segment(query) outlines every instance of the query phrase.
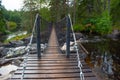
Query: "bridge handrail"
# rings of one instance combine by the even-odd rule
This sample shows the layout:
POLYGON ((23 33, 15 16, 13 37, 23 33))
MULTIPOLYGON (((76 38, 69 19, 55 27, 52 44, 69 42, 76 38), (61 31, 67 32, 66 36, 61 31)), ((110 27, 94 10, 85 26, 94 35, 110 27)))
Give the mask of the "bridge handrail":
POLYGON ((68 18, 70 19, 70 23, 73 35, 75 46, 76 51, 77 55, 78 66, 80 70, 80 78, 81 80, 85 80, 83 71, 82 70, 82 65, 80 60, 78 48, 76 38, 74 31, 72 22, 70 14, 68 14, 68 18))
POLYGON ((34 35, 36 25, 37 19, 39 15, 40 14, 36 14, 36 19, 35 17, 34 25, 32 30, 32 34, 31 35, 30 40, 26 48, 25 47, 26 52, 27 52, 23 61, 23 71, 21 76, 21 80, 25 79, 24 78, 24 75, 26 67, 28 56, 30 52, 29 52, 31 44, 32 44, 33 36, 34 36, 33 33, 34 35))

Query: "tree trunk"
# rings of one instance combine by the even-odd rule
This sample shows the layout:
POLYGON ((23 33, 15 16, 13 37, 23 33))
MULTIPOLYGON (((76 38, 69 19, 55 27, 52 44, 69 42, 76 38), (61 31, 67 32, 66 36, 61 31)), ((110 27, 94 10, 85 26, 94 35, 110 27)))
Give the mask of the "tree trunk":
POLYGON ((104 10, 106 10, 106 0, 104 0, 104 4, 103 2, 104 6, 104 10))
POLYGON ((73 24, 75 24, 76 18, 76 0, 74 0, 74 7, 73 18, 73 24))
POLYGON ((110 15, 110 4, 111 0, 108 0, 108 12, 110 15))

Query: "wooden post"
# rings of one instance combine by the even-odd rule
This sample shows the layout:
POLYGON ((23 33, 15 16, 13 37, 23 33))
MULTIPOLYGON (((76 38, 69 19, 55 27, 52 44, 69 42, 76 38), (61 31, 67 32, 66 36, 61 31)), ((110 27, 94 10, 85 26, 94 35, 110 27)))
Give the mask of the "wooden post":
POLYGON ((41 58, 41 47, 40 43, 41 45, 40 32, 40 16, 38 15, 36 23, 36 27, 37 37, 36 39, 37 43, 37 50, 38 58, 41 58))
POLYGON ((67 36, 66 43, 66 57, 69 58, 70 54, 70 29, 71 25, 70 24, 70 20, 68 16, 67 19, 67 25, 66 38, 67 36))

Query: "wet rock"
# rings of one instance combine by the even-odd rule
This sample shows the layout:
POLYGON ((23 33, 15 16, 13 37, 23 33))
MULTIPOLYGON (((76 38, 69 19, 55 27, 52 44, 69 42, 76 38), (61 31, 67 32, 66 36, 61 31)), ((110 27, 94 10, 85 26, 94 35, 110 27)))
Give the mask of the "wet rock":
POLYGON ((81 33, 75 33, 76 38, 77 40, 84 37, 85 36, 81 33))
POLYGON ((12 72, 17 70, 19 68, 17 66, 9 64, 10 65, 3 66, 0 68, 0 72, 1 76, 0 75, 0 80, 9 80, 7 79, 11 77, 8 75, 12 72))
MULTIPOLYGON (((30 51, 37 51, 37 44, 33 43, 35 44, 31 44, 30 51)), ((46 49, 47 45, 47 43, 43 44, 41 44, 41 50, 42 52, 46 49)))
POLYGON ((31 44, 30 51, 34 51, 35 50, 36 52, 37 48, 37 44, 31 44))
POLYGON ((85 59, 87 56, 85 53, 80 53, 80 59, 85 59))
POLYGON ((19 59, 17 61, 16 59, 12 61, 12 64, 18 66, 20 66, 21 62, 19 59))
POLYGON ((98 36, 94 36, 94 39, 100 39, 100 37, 98 36))
POLYGON ((0 41, 0 47, 4 46, 3 45, 2 41, 1 43, 0 41))
MULTIPOLYGON (((22 39, 22 40, 26 46, 30 41, 31 37, 27 37, 29 38, 22 39)), ((32 43, 36 43, 36 37, 33 37, 32 43)))
MULTIPOLYGON (((75 33, 76 39, 77 40, 84 37, 85 36, 81 33, 75 33)), ((73 33, 69 34, 71 35, 71 38, 73 38, 73 33)))
POLYGON ((2 52, 4 48, 5 47, 0 47, 0 52, 2 52))
POLYGON ((10 50, 8 48, 0 47, 0 58, 7 55, 7 52, 10 50))
POLYGON ((13 42, 9 42, 11 46, 18 47, 16 46, 21 46, 25 43, 22 41, 11 41, 13 42))
POLYGON ((9 48, 9 52, 8 50, 7 55, 6 57, 8 58, 15 57, 22 55, 26 52, 25 50, 25 46, 21 46, 19 47, 13 48, 9 48))
POLYGON ((113 30, 113 32, 112 33, 107 35, 107 38, 110 38, 114 40, 115 39, 120 39, 120 31, 118 30, 113 30))

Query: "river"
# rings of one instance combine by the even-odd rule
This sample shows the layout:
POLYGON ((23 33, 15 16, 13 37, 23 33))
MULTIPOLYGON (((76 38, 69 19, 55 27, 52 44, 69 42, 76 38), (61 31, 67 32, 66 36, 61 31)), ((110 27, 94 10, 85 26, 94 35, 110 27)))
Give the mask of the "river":
POLYGON ((93 70, 94 71, 101 77, 102 77, 102 80, 120 80, 120 40, 114 40, 106 39, 106 40, 98 42, 93 42, 83 43, 84 47, 88 50, 89 54, 87 56, 85 60, 87 63, 93 70))

